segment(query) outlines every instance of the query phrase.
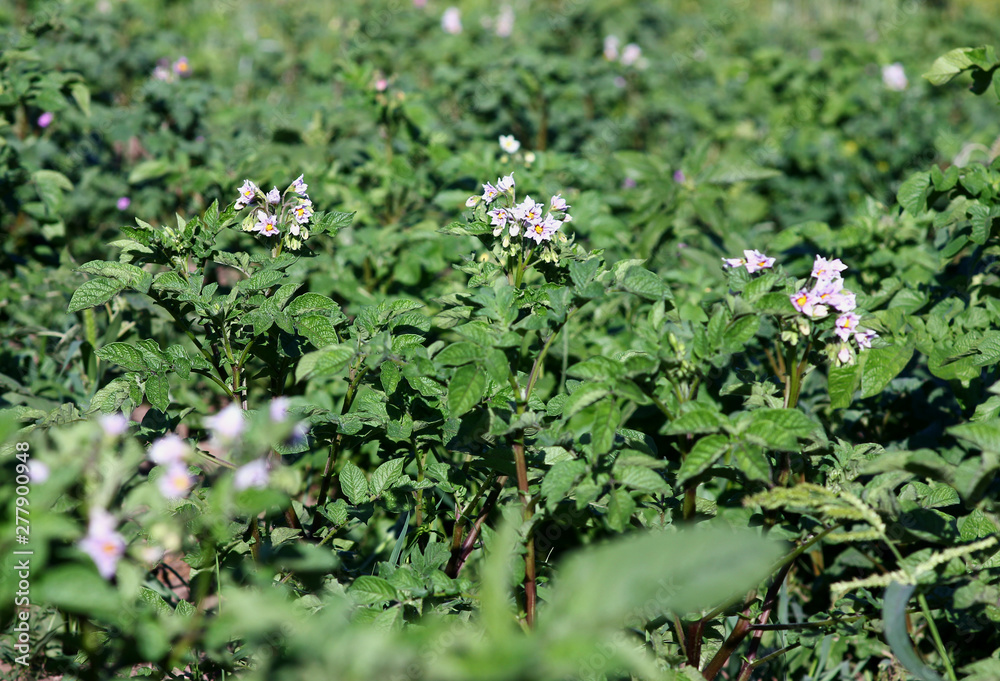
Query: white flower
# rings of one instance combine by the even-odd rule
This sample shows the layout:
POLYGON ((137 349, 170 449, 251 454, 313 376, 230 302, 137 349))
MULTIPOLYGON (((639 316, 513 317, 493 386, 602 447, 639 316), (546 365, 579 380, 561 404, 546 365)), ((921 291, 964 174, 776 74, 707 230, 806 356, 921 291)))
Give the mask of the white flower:
POLYGON ((443 30, 448 33, 453 35, 461 33, 463 29, 461 21, 461 15, 460 10, 456 7, 448 7, 442 15, 441 25, 443 30))
POLYGON ((280 202, 281 198, 281 194, 277 188, 273 187, 271 191, 266 194, 266 199, 267 203, 272 205, 276 205, 280 202))
POLYGON ((253 461, 237 469, 234 475, 234 488, 241 491, 253 487, 261 488, 267 485, 269 477, 269 472, 267 462, 262 458, 253 461))
POLYGON ((188 445, 178 436, 174 434, 169 434, 153 442, 148 453, 148 458, 153 462, 160 465, 169 465, 183 462, 190 452, 188 445))
POLYGON ((507 153, 512 154, 516 153, 521 148, 521 143, 511 135, 501 135, 499 138, 499 143, 502 150, 507 153))
POLYGON ((236 403, 232 403, 217 414, 204 419, 204 425, 213 432, 213 436, 222 440, 232 440, 238 437, 245 429, 246 425, 242 409, 236 403))
POLYGON ((903 65, 898 62, 883 67, 882 72, 883 82, 888 89, 895 91, 904 91, 908 86, 908 82, 903 65))

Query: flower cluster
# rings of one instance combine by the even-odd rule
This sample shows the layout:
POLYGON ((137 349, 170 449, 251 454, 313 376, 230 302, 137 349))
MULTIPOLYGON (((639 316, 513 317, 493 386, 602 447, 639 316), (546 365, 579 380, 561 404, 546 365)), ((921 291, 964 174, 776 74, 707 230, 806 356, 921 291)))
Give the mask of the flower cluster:
MULTIPOLYGON (((871 348, 873 339, 878 336, 877 332, 860 326, 861 318, 857 311, 856 294, 846 288, 841 273, 848 268, 840 259, 830 259, 816 255, 810 277, 811 284, 789 295, 789 299, 798 316, 796 322, 799 332, 806 336, 812 333, 811 322, 827 319, 834 313, 838 314, 833 324, 833 331, 838 340, 827 347, 828 353, 841 365, 854 363, 855 351, 850 344, 852 338, 858 351, 871 348)), ((774 267, 775 258, 767 256, 759 250, 744 250, 742 258, 722 258, 724 267, 730 269, 745 268, 749 274, 774 267)), ((782 335, 795 343, 797 332, 788 330, 782 335)))
POLYGON ((165 472, 158 478, 158 487, 163 496, 169 499, 186 497, 195 480, 190 474, 185 462, 191 452, 190 447, 178 436, 171 433, 153 442, 147 454, 150 461, 165 468, 165 472))
POLYGON ((860 327, 860 317, 856 312, 856 295, 844 287, 844 281, 841 274, 848 267, 838 259, 829 259, 816 255, 810 277, 813 283, 811 288, 803 288, 790 295, 790 301, 798 313, 811 320, 823 319, 835 310, 839 315, 834 322, 834 331, 841 342, 832 350, 840 364, 850 364, 853 360, 853 354, 848 341, 853 339, 859 351, 870 348, 873 340, 878 335, 875 331, 860 327))
MULTIPOLYGON (((475 207, 482 202, 488 208, 492 205, 492 209, 487 210, 486 215, 490 219, 494 236, 502 238, 503 248, 511 247, 511 239, 523 235, 524 239, 533 241, 535 246, 552 241, 564 224, 573 220, 568 213, 570 207, 560 194, 551 197, 547 212, 543 203, 538 203, 528 196, 520 203, 516 203, 515 192, 515 181, 512 173, 498 179, 495 185, 490 183, 483 184, 483 194, 471 196, 466 202, 466 207, 475 207)), ((543 259, 552 259, 552 254, 547 251, 543 255, 543 259)))
POLYGON ((640 68, 645 68, 647 62, 642 57, 642 50, 636 43, 629 43, 620 50, 620 42, 616 35, 609 35, 605 37, 603 48, 603 54, 606 60, 611 61, 620 61, 623 65, 628 66, 636 65, 640 68))
POLYGON ((171 64, 168 59, 160 59, 157 66, 153 70, 152 77, 156 80, 167 82, 173 82, 178 78, 186 78, 191 76, 191 67, 187 57, 182 56, 171 64))
POLYGON ((757 250, 749 250, 744 250, 744 258, 723 258, 724 267, 729 268, 734 268, 745 267, 748 273, 752 274, 758 271, 772 268, 775 262, 775 258, 769 257, 757 250))
POLYGON ((274 243, 290 250, 298 250, 309 235, 307 227, 313 214, 313 205, 307 193, 308 186, 301 175, 282 192, 275 187, 265 193, 253 182, 247 179, 239 189, 239 196, 234 205, 237 212, 252 206, 252 211, 242 224, 242 230, 258 233, 262 237, 277 239, 274 243))

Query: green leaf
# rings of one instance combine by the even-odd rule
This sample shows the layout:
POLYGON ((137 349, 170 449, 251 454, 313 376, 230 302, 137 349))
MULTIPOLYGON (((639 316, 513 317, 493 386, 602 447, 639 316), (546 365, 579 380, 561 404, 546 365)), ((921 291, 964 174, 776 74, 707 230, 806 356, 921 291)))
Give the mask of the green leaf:
POLYGON ((338 499, 337 501, 329 503, 321 510, 322 514, 333 523, 336 528, 346 524, 348 517, 348 507, 346 503, 343 499, 338 499))
POLYGON ((404 458, 400 457, 386 462, 382 464, 373 472, 369 486, 370 491, 373 496, 380 496, 384 491, 390 487, 401 477, 404 462, 404 458))
POLYGON ((714 434, 703 437, 697 441, 685 458, 677 474, 677 486, 683 486, 686 481, 700 474, 712 466, 728 449, 730 445, 730 440, 728 436, 719 434, 714 434))
POLYGON ((847 365, 838 367, 831 364, 828 377, 828 390, 832 408, 836 409, 849 407, 860 380, 860 368, 858 364, 847 365))
POLYGON ((599 383, 582 383, 566 400, 562 410, 562 417, 568 419, 610 393, 606 385, 599 383))
POLYGON ((32 173, 32 178, 39 196, 47 211, 54 214, 58 214, 62 207, 63 193, 72 191, 74 187, 71 181, 64 174, 51 170, 37 170, 32 173))
POLYGON ((621 414, 613 398, 605 398, 596 403, 594 410, 593 420, 591 428, 591 445, 595 454, 603 454, 611 450, 619 423, 621 418, 621 414))
POLYGON ((91 261, 77 268, 80 272, 102 276, 122 282, 126 286, 132 288, 142 293, 148 292, 152 279, 151 274, 136 266, 126 263, 102 261, 91 261))
POLYGON ((481 360, 484 356, 484 352, 482 348, 474 343, 466 342, 456 342, 446 347, 433 358, 436 363, 443 366, 458 366, 481 360))
POLYGON ((682 434, 711 433, 720 431, 726 421, 724 416, 706 408, 698 407, 681 415, 672 421, 664 428, 663 433, 667 435, 682 434))
POLYGON ((237 288, 241 290, 257 290, 269 288, 283 280, 286 276, 285 272, 274 270, 262 270, 257 272, 248 279, 238 281, 237 288))
POLYGON ((547 635, 579 635, 586 632, 619 630, 624 622, 630 626, 639 612, 667 613, 673 611, 683 614, 720 604, 757 586, 783 551, 780 544, 746 532, 716 530, 683 530, 673 533, 655 532, 641 533, 582 550, 567 559, 557 572, 549 595, 546 622, 547 635), (601 598, 581 598, 581 594, 600 594, 601 598))
POLYGON ((89 407, 90 411, 98 411, 105 414, 120 411, 124 402, 130 398, 130 392, 136 381, 134 373, 129 375, 116 377, 96 393, 92 399, 89 407))
POLYGON ((370 500, 369 491, 369 486, 364 474, 359 467, 349 461, 344 466, 340 473, 340 482, 341 488, 353 505, 360 505, 370 500))
POLYGON ((340 373, 354 355, 354 347, 345 344, 329 346, 317 351, 306 354, 300 359, 296 369, 296 380, 301 381, 307 378, 314 378, 340 373))
POLYGON ((576 460, 566 460, 556 463, 546 474, 542 481, 540 494, 546 500, 546 504, 549 509, 555 508, 572 487, 577 477, 585 473, 586 467, 582 461, 576 460))
POLYGON ((621 484, 629 488, 655 493, 669 494, 671 490, 670 485, 655 471, 646 466, 628 465, 615 465, 613 477, 621 484))
POLYGON ((617 532, 623 532, 629 526, 632 516, 636 509, 636 504, 632 497, 627 490, 621 489, 614 489, 609 493, 606 519, 609 527, 617 532))
POLYGON ((85 557, 89 564, 85 566, 81 564, 62 565, 42 570, 31 584, 31 596, 33 601, 91 617, 95 616, 112 620, 122 613, 122 605, 117 591, 97 573, 96 568, 85 557))
POLYGON ((104 360, 118 365, 129 371, 141 372, 151 370, 147 363, 145 356, 139 349, 126 343, 116 342, 107 345, 99 349, 96 353, 98 357, 104 360))
POLYGON ((885 637, 894 655, 909 672, 922 681, 943 681, 942 677, 923 663, 915 650, 908 634, 906 611, 908 601, 916 589, 916 585, 903 585, 893 581, 885 590, 883 605, 883 614, 885 637))
POLYGON ((379 577, 364 575, 356 579, 347 591, 354 601, 362 605, 367 605, 399 599, 397 591, 388 581, 379 577))
POLYGON ((168 382, 165 377, 159 374, 152 374, 146 378, 144 391, 146 396, 153 408, 161 412, 166 413, 169 403, 168 393, 169 389, 168 382))
POLYGON ((629 269, 622 282, 622 286, 625 290, 650 300, 672 299, 669 289, 656 274, 642 267, 634 267, 629 269))
POLYGON ((307 292, 294 299, 288 306, 287 311, 294 316, 299 316, 309 312, 330 310, 339 308, 336 302, 326 296, 315 293, 307 292))
POLYGON ((591 380, 607 380, 621 377, 624 373, 624 368, 622 364, 604 356, 596 356, 579 363, 569 368, 567 374, 572 377, 591 380))
POLYGON ((887 347, 881 348, 873 348, 866 351, 866 356, 862 373, 862 399, 878 394, 906 367, 913 354, 913 348, 903 344, 898 344, 887 347))
POLYGON ((750 445, 737 446, 734 450, 734 456, 737 466, 749 480, 755 480, 767 482, 770 478, 771 471, 769 462, 762 449, 756 446, 750 445))
POLYGON ((145 161, 138 164, 131 172, 127 180, 129 184, 138 184, 167 175, 173 170, 173 165, 170 160, 164 158, 145 161))
POLYGON ((389 395, 394 393, 400 380, 400 372, 398 367, 393 361, 384 361, 380 367, 380 382, 385 393, 389 395))
POLYGON ((925 202, 929 195, 931 182, 929 172, 918 172, 911 176, 901 185, 897 195, 898 202, 910 215, 917 216, 922 214, 926 210, 925 202))
POLYGON ((956 437, 971 443, 983 451, 1000 452, 1000 418, 991 420, 962 424, 948 428, 947 432, 956 437))
POLYGON ((924 73, 922 77, 928 80, 931 84, 939 86, 948 82, 965 70, 974 67, 984 70, 990 70, 998 65, 993 48, 989 46, 956 48, 937 58, 928 72, 924 73))
POLYGON ((104 304, 120 292, 125 287, 124 283, 115 279, 100 278, 86 281, 74 292, 67 311, 71 313, 104 304))
POLYGON ((467 365, 458 369, 448 387, 448 394, 447 399, 449 411, 452 417, 462 416, 480 402, 484 395, 487 384, 487 378, 484 372, 475 365, 467 365))

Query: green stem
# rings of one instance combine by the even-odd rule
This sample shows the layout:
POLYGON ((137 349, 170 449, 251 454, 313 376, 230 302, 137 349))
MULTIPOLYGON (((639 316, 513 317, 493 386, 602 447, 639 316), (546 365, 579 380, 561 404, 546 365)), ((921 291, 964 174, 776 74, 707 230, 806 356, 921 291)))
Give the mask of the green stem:
MULTIPOLYGON (((339 432, 331 443, 330 452, 326 465, 316 508, 322 508, 325 503, 332 480, 334 464, 339 455, 339 448, 342 441, 342 436, 339 432)), ((349 412, 355 398, 357 386, 369 369, 360 365, 364 359, 360 357, 350 371, 351 379, 342 409, 340 414, 345 414, 349 412)), ((317 511, 313 519, 312 533, 317 532, 322 515, 317 511)))
POLYGON ((947 651, 944 645, 934 620, 924 594, 918 594, 918 601, 932 637, 946 671, 948 678, 952 681, 958 681, 947 651))
POLYGON ((203 376, 211 380, 220 386, 225 392, 230 399, 234 399, 235 396, 226 383, 214 375, 203 369, 192 369, 192 372, 203 376))
POLYGON ((553 341, 560 331, 564 329, 572 317, 578 312, 580 308, 575 308, 567 314, 566 318, 560 326, 548 338, 545 342, 541 351, 534 361, 529 377, 527 386, 524 397, 526 403, 541 373, 542 364, 551 346, 553 341))

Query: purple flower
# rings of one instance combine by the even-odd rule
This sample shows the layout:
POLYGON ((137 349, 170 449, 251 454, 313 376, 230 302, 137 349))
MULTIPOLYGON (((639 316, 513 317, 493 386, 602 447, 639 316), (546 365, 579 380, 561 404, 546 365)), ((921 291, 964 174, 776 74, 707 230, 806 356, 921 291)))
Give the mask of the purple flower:
POLYGON ((499 236, 504 228, 512 219, 511 212, 505 208, 497 208, 486 213, 491 219, 491 223, 495 228, 493 232, 493 236, 499 236))
POLYGON ((851 363, 852 359, 852 355, 849 346, 845 343, 841 344, 837 354, 837 360, 840 365, 847 365, 851 363))
POLYGON ((756 250, 744 250, 744 255, 746 259, 746 270, 751 274, 763 269, 773 268, 775 258, 769 258, 761 252, 756 250))
POLYGON ((175 434, 169 434, 153 442, 148 453, 148 457, 152 462, 162 465, 168 465, 182 462, 190 454, 190 449, 186 443, 180 437, 175 434))
POLYGON ((287 417, 288 408, 290 401, 287 397, 279 396, 272 400, 269 407, 269 415, 272 422, 281 423, 285 421, 287 417))
POLYGON ((103 415, 99 418, 99 422, 105 435, 109 437, 116 437, 121 435, 128 430, 129 422, 128 418, 123 413, 119 412, 114 414, 107 414, 103 415))
POLYGON ((100 575, 105 579, 109 579, 115 575, 118 562, 125 553, 126 543, 123 537, 115 530, 116 524, 115 519, 106 510, 97 508, 91 511, 87 534, 78 544, 79 548, 89 555, 94 562, 100 575))
POLYGON ((130 198, 126 196, 122 196, 116 201, 116 206, 119 211, 124 211, 128 209, 131 203, 130 198))
POLYGON ((563 198, 559 195, 551 196, 550 203, 550 207, 552 211, 566 212, 570 207, 563 198))
POLYGON ((724 268, 736 268, 745 266, 748 262, 742 258, 722 258, 724 264, 724 268))
POLYGON ((561 226, 562 222, 549 215, 545 219, 529 225, 526 231, 526 237, 534 240, 536 244, 540 244, 544 241, 550 241, 555 233, 561 226))
POLYGON ((172 69, 174 73, 181 77, 189 77, 191 74, 190 64, 186 56, 182 56, 172 64, 172 69))
POLYGON ((622 189, 629 189, 634 188, 638 185, 635 179, 631 177, 626 177, 622 183, 622 189))
POLYGON ((54 114, 51 112, 43 112, 37 120, 37 125, 42 128, 47 128, 52 122, 54 118, 54 114))
POLYGON ((852 334, 857 328, 860 318, 857 314, 852 312, 839 316, 835 323, 835 333, 842 341, 846 342, 852 334))
POLYGON ((803 289, 790 296, 790 300, 797 311, 811 318, 818 318, 826 316, 828 312, 827 307, 819 303, 813 292, 803 289))
POLYGON ((854 338, 860 349, 869 349, 872 345, 872 340, 879 336, 875 331, 868 329, 858 329, 855 333, 854 338))
POLYGON ((448 33, 454 35, 458 34, 462 32, 461 13, 457 7, 448 7, 442 15, 441 25, 443 30, 448 33))
POLYGON ((846 270, 847 266, 838 259, 829 260, 817 255, 815 259, 811 275, 819 281, 827 281, 841 276, 840 272, 846 270))
POLYGON ((496 34, 500 37, 507 38, 513 33, 515 18, 514 12, 510 5, 504 5, 497 19, 496 28, 496 34))
POLYGON ((256 199, 256 195, 260 190, 254 183, 247 179, 239 189, 240 196, 235 203, 235 209, 238 211, 253 203, 256 199))
POLYGON ((50 477, 50 469, 45 463, 35 458, 31 458, 28 462, 28 472, 29 478, 32 483, 43 483, 50 477))
POLYGON ((269 472, 267 463, 262 457, 236 469, 234 476, 234 488, 239 491, 253 487, 258 488, 262 488, 267 485, 269 478, 269 472))
POLYGON ((296 206, 293 209, 293 214, 295 221, 300 225, 307 224, 313 213, 311 200, 306 198, 304 199, 300 199, 296 206))
POLYGON ((254 230, 263 236, 268 237, 279 235, 280 231, 276 225, 277 216, 273 215, 268 215, 262 211, 258 211, 258 220, 254 226, 254 230))
POLYGON ((518 219, 531 225, 541 222, 543 210, 543 205, 533 201, 528 195, 523 202, 514 208, 514 214, 518 219))
POLYGON ((677 183, 684 183, 686 180, 686 176, 682 170, 678 169, 673 174, 673 180, 677 183))
POLYGON ((503 193, 511 193, 515 186, 513 172, 507 176, 498 179, 496 186, 497 190, 503 193))
POLYGON ((628 66, 636 63, 642 57, 642 50, 636 43, 629 43, 623 48, 620 61, 623 65, 628 66))
POLYGON ((305 196, 308 188, 308 185, 303 181, 304 175, 300 175, 296 180, 294 180, 290 187, 293 192, 297 193, 302 196, 305 196))
POLYGON ((271 191, 266 194, 265 198, 268 204, 273 205, 277 205, 281 200, 281 194, 277 188, 273 187, 271 191))
POLYGON ((606 60, 611 61, 616 61, 620 55, 618 50, 620 43, 619 39, 613 35, 609 35, 605 37, 603 45, 603 54, 606 60))
POLYGON ((162 495, 169 499, 186 497, 194 483, 194 479, 188 472, 187 466, 182 463, 174 463, 167 466, 165 471, 160 477, 158 481, 158 487, 162 495))
POLYGON ((224 441, 230 441, 235 439, 245 430, 246 424, 243 411, 237 404, 232 403, 214 415, 204 419, 204 424, 212 433, 214 438, 224 441))
POLYGON ((902 91, 907 88, 908 82, 903 65, 898 62, 882 67, 882 76, 885 86, 889 89, 895 91, 902 91))
POLYGON ((499 190, 490 183, 482 184, 483 189, 482 200, 488 205, 500 194, 499 190))

